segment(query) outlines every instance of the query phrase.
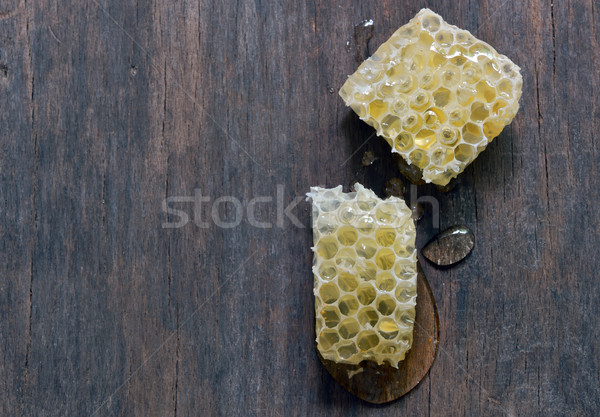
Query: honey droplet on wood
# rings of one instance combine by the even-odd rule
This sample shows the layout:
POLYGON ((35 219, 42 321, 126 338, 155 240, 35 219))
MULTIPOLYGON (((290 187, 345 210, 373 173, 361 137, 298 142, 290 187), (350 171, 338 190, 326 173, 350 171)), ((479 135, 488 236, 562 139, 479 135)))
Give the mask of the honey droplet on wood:
POLYGON ((425 258, 437 265, 442 266, 447 266, 452 265, 462 260, 470 253, 474 246, 474 235, 472 231, 465 226, 454 226, 440 233, 436 236, 423 248, 421 252, 425 258))
POLYGON ((398 178, 392 178, 386 182, 384 188, 384 193, 386 197, 394 196, 395 197, 403 198, 403 196, 405 189, 403 182, 398 178))
POLYGON ((372 165, 376 158, 374 152, 372 151, 365 151, 362 156, 361 163, 364 167, 372 165))
POLYGON ((421 221, 424 215, 424 210, 421 204, 419 203, 414 203, 410 205, 411 212, 411 218, 416 222, 421 221))

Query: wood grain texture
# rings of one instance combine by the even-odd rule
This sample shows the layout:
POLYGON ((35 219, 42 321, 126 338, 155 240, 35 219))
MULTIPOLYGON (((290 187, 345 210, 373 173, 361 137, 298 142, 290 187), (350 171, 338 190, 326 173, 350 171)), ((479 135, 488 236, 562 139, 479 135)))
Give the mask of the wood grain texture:
POLYGON ((427 280, 421 267, 418 262, 417 288, 418 298, 412 345, 404 360, 400 362, 397 369, 386 363, 380 365, 372 361, 364 361, 359 364, 342 364, 326 359, 317 351, 318 357, 324 366, 336 381, 355 396, 370 403, 377 404, 383 404, 399 399, 418 385, 429 371, 434 362, 439 344, 439 318, 434 298, 427 280))
MULTIPOLYGON (((0 415, 182 416, 187 415, 314 416, 371 415, 596 415, 600 410, 600 341, 599 280, 600 179, 599 172, 600 9, 594 0, 351 2, 104 0, 75 1, 5 0, 0 4, 0 389, 0 415), (386 143, 373 134, 333 93, 355 69, 353 25, 373 18, 375 31, 367 49, 372 50, 426 5, 452 23, 470 30, 521 65, 524 81, 520 112, 513 122, 463 174, 455 189, 445 194, 424 185, 406 196, 431 196, 417 234, 419 248, 439 230, 455 224, 466 224, 475 232, 475 249, 465 261, 446 271, 423 264, 439 307, 440 343, 435 365, 417 388, 389 406, 371 406, 350 395, 327 374, 313 348, 310 206, 304 202, 292 209, 304 227, 296 227, 285 215, 278 226, 277 200, 286 205, 316 185, 333 186, 359 180, 381 195, 385 181, 397 174, 386 143), (251 198, 272 197, 255 205, 257 218, 273 227, 255 228, 246 216, 237 227, 218 228, 212 220, 210 202, 195 217, 192 202, 169 203, 189 214, 190 222, 182 228, 162 227, 181 218, 162 209, 165 197, 194 197, 195 190, 212 200, 228 195, 242 201, 245 215, 251 198), (379 159, 372 166, 361 168, 361 151, 371 149, 379 159)), ((221 203, 213 214, 231 220, 236 212, 233 203, 221 203)))

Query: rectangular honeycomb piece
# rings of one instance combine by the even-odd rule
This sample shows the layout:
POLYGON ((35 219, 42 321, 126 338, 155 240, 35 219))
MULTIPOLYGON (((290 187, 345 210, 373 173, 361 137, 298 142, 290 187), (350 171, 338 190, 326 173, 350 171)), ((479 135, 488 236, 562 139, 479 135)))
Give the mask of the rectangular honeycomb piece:
POLYGON ((399 29, 368 59, 351 75, 339 91, 340 95, 359 117, 374 128, 406 162, 419 168, 425 181, 444 186, 463 171, 512 120, 518 111, 522 87, 520 68, 485 42, 477 39, 469 32, 448 24, 438 15, 428 9, 422 9, 410 22, 399 29))
POLYGON ((376 361, 379 365, 385 362, 396 368, 412 345, 415 314, 417 279, 417 262, 415 246, 415 227, 410 210, 402 199, 391 197, 385 200, 380 199, 370 190, 356 183, 356 192, 342 193, 342 186, 330 189, 312 187, 308 196, 312 199, 313 209, 314 265, 313 263, 317 347, 323 358, 340 363, 357 364, 364 360, 376 361))

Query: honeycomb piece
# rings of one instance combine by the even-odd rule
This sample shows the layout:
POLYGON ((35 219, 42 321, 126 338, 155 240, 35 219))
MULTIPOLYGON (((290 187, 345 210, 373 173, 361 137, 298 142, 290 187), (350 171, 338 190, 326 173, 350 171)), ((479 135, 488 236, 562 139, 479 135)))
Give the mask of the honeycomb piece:
POLYGON ((392 146, 392 152, 397 152, 409 163, 419 168, 425 181, 444 186, 458 175, 511 122, 518 110, 522 87, 520 68, 485 42, 477 39, 469 32, 448 24, 438 15, 428 9, 422 9, 410 22, 399 29, 368 59, 362 63, 354 74, 350 76, 339 92, 345 103, 355 111, 359 117, 374 128, 392 146))
POLYGON ((356 192, 342 193, 342 185, 332 189, 313 187, 308 195, 313 200, 314 272, 314 292, 315 298, 317 347, 323 358, 340 363, 357 364, 364 360, 376 361, 379 365, 385 362, 396 368, 412 345, 415 312, 417 276, 416 270, 415 227, 410 210, 402 199, 394 197, 382 200, 360 184, 355 184, 356 192))

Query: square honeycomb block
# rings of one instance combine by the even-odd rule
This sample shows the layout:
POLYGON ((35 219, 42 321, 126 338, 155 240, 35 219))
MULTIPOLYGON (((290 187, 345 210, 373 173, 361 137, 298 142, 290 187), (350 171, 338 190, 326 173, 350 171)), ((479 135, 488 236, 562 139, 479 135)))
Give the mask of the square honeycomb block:
POLYGON ((332 189, 313 187, 308 195, 313 203, 314 264, 313 265, 317 347, 323 358, 340 363, 357 364, 364 360, 376 361, 379 365, 385 362, 396 368, 412 345, 415 314, 417 279, 417 260, 415 246, 415 227, 410 210, 402 199, 392 197, 382 201, 370 190, 356 183, 356 192, 342 193, 342 185, 332 189))
POLYGON ((406 162, 419 168, 425 181, 444 186, 463 171, 512 120, 518 111, 522 87, 520 68, 485 42, 479 40, 467 31, 446 23, 441 17, 430 10, 424 8, 410 22, 399 29, 368 59, 362 63, 341 88, 339 94, 359 117, 374 128, 406 162))

